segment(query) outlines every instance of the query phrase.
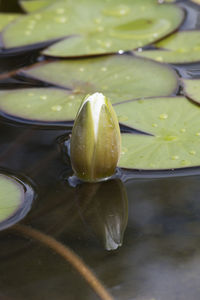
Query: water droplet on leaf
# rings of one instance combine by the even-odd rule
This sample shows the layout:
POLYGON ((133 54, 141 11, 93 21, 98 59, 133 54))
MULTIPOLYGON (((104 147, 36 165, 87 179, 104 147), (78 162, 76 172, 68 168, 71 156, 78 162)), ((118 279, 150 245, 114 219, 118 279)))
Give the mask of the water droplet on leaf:
POLYGON ((168 118, 168 114, 164 113, 162 114, 160 114, 159 118, 162 120, 164 120, 168 118))
POLYGON ((62 106, 60 105, 55 105, 51 107, 51 110, 54 111, 61 111, 62 110, 62 106))
POLYGON ((191 150, 190 149, 189 154, 194 155, 196 154, 196 151, 195 150, 191 150))
POLYGON ((174 155, 170 158, 173 160, 175 160, 179 159, 179 156, 178 155, 174 155))

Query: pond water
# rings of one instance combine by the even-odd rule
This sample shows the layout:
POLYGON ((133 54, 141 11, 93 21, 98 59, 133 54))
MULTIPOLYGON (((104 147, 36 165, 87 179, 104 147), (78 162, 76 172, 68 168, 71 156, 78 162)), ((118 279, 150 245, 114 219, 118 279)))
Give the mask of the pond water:
MULTIPOLYGON (((30 212, 21 223, 32 227, 52 237, 73 249, 95 273, 115 299, 132 300, 199 300, 200 290, 199 280, 200 269, 200 168, 196 168, 178 171, 160 172, 132 172, 124 171, 122 175, 123 183, 116 179, 100 184, 100 192, 93 191, 91 186, 73 188, 69 184, 67 178, 73 174, 62 148, 63 137, 68 135, 70 128, 51 129, 43 127, 32 126, 6 120, 2 117, 0 121, 0 166, 2 170, 9 169, 14 173, 23 175, 31 179, 37 195, 30 212), (111 219, 113 225, 122 226, 117 229, 111 226, 112 242, 104 231, 105 223, 116 213, 116 219, 111 219), (104 248, 120 242, 124 233, 123 245, 114 251, 108 251, 104 248), (102 196, 105 200, 99 201, 102 196), (127 199, 125 194, 124 189, 127 193, 127 199)), ((74 268, 64 259, 53 250, 31 238, 25 236, 15 229, 10 228, 0 232, 0 300, 23 300, 27 299, 42 300, 65 299, 70 300, 99 299, 92 289, 74 268)), ((34 52, 22 56, 5 58, 0 58, 0 69, 2 73, 6 73, 38 60, 38 53, 34 52)), ((200 28, 200 9, 188 1, 179 1, 179 4, 187 10, 187 16, 182 28, 187 29, 200 28)), ((35 86, 35 81, 25 81, 14 75, 1 77, 0 84, 1 89, 7 89, 35 86)), ((183 78, 200 78, 200 64, 173 66, 183 78)), ((19 8, 14 1, 9 8, 6 1, 2 1, 0 8, 4 11, 11 9, 15 12, 19 8)))

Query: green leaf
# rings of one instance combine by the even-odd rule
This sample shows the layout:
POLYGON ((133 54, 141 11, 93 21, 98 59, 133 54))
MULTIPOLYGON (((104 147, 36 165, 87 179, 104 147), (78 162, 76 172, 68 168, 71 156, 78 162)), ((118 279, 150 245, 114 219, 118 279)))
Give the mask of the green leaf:
POLYGON ((136 58, 126 55, 118 55, 114 56, 110 56, 86 59, 67 60, 57 61, 51 63, 39 64, 19 74, 31 77, 63 87, 71 89, 73 94, 82 98, 87 94, 91 94, 95 92, 101 92, 110 99, 112 103, 128 100, 140 97, 146 97, 170 95, 176 92, 178 83, 176 74, 170 67, 144 59, 136 58))
POLYGON ((14 224, 24 217, 27 212, 29 211, 33 196, 32 191, 33 193, 32 189, 28 190, 30 188, 26 185, 27 189, 25 189, 25 187, 21 182, 21 181, 16 180, 14 177, 6 175, 1 173, 0 176, 0 230, 4 229, 14 224), (28 192, 28 198, 24 195, 28 192))
POLYGON ((25 71, 20 73, 22 76, 29 76, 70 89, 66 90, 53 88, 38 88, 11 90, 5 90, 0 92, 0 108, 1 114, 9 118, 24 122, 41 124, 45 122, 45 125, 63 125, 63 122, 74 120, 81 101, 87 95, 97 91, 103 93, 114 103, 120 102, 126 100, 130 100, 134 98, 152 96, 163 96, 170 95, 176 92, 178 86, 176 73, 170 67, 151 61, 124 55, 111 56, 87 59, 75 60, 58 61, 51 63, 40 64, 25 71))
POLYGON ((25 11, 29 13, 31 13, 37 11, 46 7, 51 4, 54 0, 32 0, 28 1, 26 0, 22 0, 18 3, 20 3, 20 5, 23 9, 25 11))
MULTIPOLYGON (((54 0, 20 0, 20 2, 19 2, 21 6, 26 12, 30 13, 43 8, 46 7, 52 3, 53 3, 54 0)), ((160 2, 172 3, 176 1, 174 0, 164 0, 160 2)), ((155 4, 156 2, 156 0, 155 0, 155 4)))
POLYGON ((4 28, 6 26, 14 20, 21 16, 21 14, 7 13, 0 13, 0 30, 1 32, 4 28))
POLYGON ((148 50, 140 52, 134 52, 135 55, 142 57, 150 58, 157 61, 162 62, 181 64, 182 63, 190 63, 200 61, 200 30, 192 30, 190 31, 184 31, 176 33, 164 39, 160 42, 155 45, 158 47, 158 50, 148 50))
POLYGON ((50 124, 54 124, 56 122, 65 122, 74 119, 81 102, 81 97, 74 95, 72 95, 67 92, 63 90, 50 88, 32 88, 30 89, 20 89, 8 91, 0 91, 0 108, 1 114, 9 118, 24 122, 31 123, 41 123, 46 122, 50 124))
POLYGON ((183 97, 165 97, 161 98, 153 98, 142 100, 136 100, 114 106, 120 121, 124 124, 131 127, 152 135, 136 134, 122 134, 122 154, 118 165, 123 168, 144 169, 170 169, 196 166, 200 166, 200 107, 183 97))
POLYGON ((78 1, 65 0, 61 1, 55 1, 44 9, 20 18, 13 26, 9 26, 4 32, 2 36, 5 48, 10 48, 31 45, 68 36, 69 38, 46 50, 45 54, 56 56, 77 56, 109 53, 116 52, 120 50, 128 50, 143 46, 153 42, 159 39, 173 31, 180 25, 184 17, 182 9, 172 4, 157 4, 155 0, 133 0, 124 0, 122 5, 121 0, 113 0, 109 1, 103 0, 84 0, 78 1))
POLYGON ((184 87, 184 92, 185 96, 186 96, 190 99, 200 104, 200 79, 182 79, 182 80, 184 87))

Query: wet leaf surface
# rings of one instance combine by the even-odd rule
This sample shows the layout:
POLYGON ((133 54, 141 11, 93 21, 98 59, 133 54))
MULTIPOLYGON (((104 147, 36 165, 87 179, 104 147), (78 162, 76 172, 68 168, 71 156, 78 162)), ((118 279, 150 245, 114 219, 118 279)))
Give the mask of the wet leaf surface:
POLYGON ((30 77, 44 81, 67 89, 67 90, 55 88, 37 88, 14 90, 13 91, 5 90, 0 92, 0 106, 1 114, 10 118, 29 123, 38 123, 47 122, 50 124, 57 122, 66 122, 74 119, 81 101, 85 95, 96 91, 104 93, 110 99, 112 103, 116 103, 140 97, 157 96, 165 96, 170 95, 176 92, 178 85, 177 75, 170 67, 145 59, 135 58, 131 56, 117 55, 119 56, 111 56, 96 58, 72 60, 58 61, 50 63, 40 64, 19 73, 21 75, 30 77))
POLYGON ((148 50, 140 52, 134 52, 135 55, 142 57, 150 58, 157 61, 161 62, 170 63, 175 63, 179 64, 184 63, 191 63, 195 62, 200 61, 200 30, 192 30, 190 31, 184 31, 176 33, 164 39, 160 42, 159 42, 154 46, 158 47, 158 50, 148 50))
POLYGON ((74 119, 82 99, 78 96, 72 95, 65 91, 60 89, 46 88, 33 88, 29 89, 20 89, 9 91, 0 91, 0 106, 1 114, 9 118, 28 123, 42 123, 46 122, 51 124, 55 122, 66 122, 74 119))
POLYGON ((132 101, 114 106, 119 117, 119 121, 126 125, 150 134, 151 135, 133 134, 122 134, 122 153, 119 165, 120 167, 142 169, 170 169, 187 167, 200 165, 200 152, 199 148, 200 138, 200 107, 194 104, 183 97, 170 97, 166 98, 158 98, 134 101, 132 101))
POLYGON ((10 13, 0 13, 0 30, 1 32, 4 28, 6 26, 14 20, 21 16, 20 14, 10 13))
POLYGON ((125 0, 122 5, 121 0, 109 1, 98 1, 86 0, 77 2, 69 0, 57 1, 38 12, 37 11, 21 18, 5 30, 2 37, 6 48, 10 48, 31 45, 59 38, 70 36, 70 38, 58 43, 58 44, 47 49, 44 53, 52 56, 79 56, 91 54, 101 54, 115 52, 122 50, 128 50, 144 46, 157 40, 175 30, 181 23, 184 17, 183 11, 178 7, 172 4, 157 4, 154 0, 136 1, 125 0))
POLYGON ((20 72, 22 75, 31 77, 59 86, 71 89, 72 93, 83 98, 87 93, 102 92, 107 97, 109 97, 112 103, 128 100, 140 97, 163 96, 172 94, 176 92, 178 83, 176 74, 170 67, 144 59, 136 58, 126 55, 117 55, 95 58, 57 61, 54 62, 36 66, 25 71, 20 72))

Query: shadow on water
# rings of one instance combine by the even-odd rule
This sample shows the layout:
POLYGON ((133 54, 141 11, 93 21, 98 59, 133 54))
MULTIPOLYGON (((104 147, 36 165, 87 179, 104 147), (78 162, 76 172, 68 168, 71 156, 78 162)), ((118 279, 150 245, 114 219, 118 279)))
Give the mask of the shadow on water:
MULTIPOLYGON (((188 171, 180 171, 176 177, 172 177, 172 172, 167 175, 159 174, 155 180, 150 173, 144 176, 137 173, 132 174, 124 172, 122 177, 123 182, 116 178, 103 183, 78 185, 75 189, 70 186, 65 178, 72 175, 72 170, 67 160, 63 158, 63 153, 58 142, 60 137, 66 134, 69 128, 51 129, 8 122, 1 117, 0 122, 0 168, 7 168, 32 179, 36 186, 37 199, 33 203, 32 210, 20 224, 35 229, 69 247, 82 258, 102 282, 115 299, 132 300, 199 300, 200 288, 199 284, 200 268, 200 181, 199 170, 193 171, 193 176, 188 176, 188 171)), ((100 299, 70 263, 65 261, 53 247, 47 247, 32 236, 10 228, 0 233, 1 246, 0 251, 0 300, 52 300, 56 299, 65 300, 100 299)), ((0 58, 1 74, 9 72, 37 61, 37 52, 26 57, 0 58)), ((190 25, 199 29, 199 17, 196 10, 196 6, 186 1, 178 1, 189 11, 188 18, 183 26, 190 25)), ((181 76, 188 78, 193 77, 199 77, 199 64, 184 66, 174 66, 181 76)), ((25 87, 35 83, 22 82, 18 77, 3 78, 0 82, 0 88, 25 87)), ((0 1, 0 11, 10 11, 10 7, 15 11, 21 11, 16 1, 0 1)))

